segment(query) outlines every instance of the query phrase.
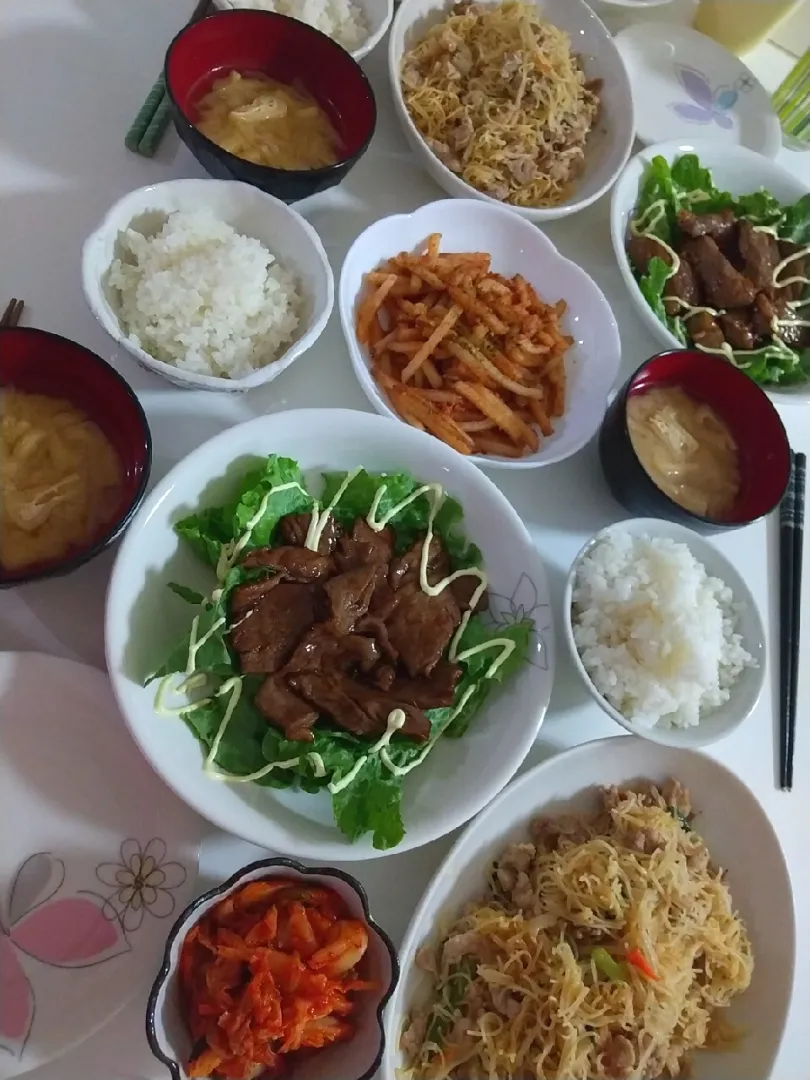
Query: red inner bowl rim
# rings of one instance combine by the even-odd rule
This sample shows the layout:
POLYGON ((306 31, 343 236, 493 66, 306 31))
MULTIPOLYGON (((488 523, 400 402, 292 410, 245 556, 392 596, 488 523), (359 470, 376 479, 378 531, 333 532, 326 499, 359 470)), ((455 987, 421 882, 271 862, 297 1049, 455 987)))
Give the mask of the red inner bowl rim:
POLYGON ((44 562, 16 571, 6 570, 0 563, 0 589, 68 573, 93 559, 118 538, 130 523, 144 497, 151 473, 152 455, 152 436, 146 415, 138 398, 130 385, 118 371, 91 350, 72 340, 45 330, 27 327, 22 329, 64 342, 82 354, 85 360, 91 363, 103 373, 104 377, 111 377, 118 383, 132 406, 143 437, 143 460, 140 466, 140 475, 137 487, 124 510, 115 518, 110 527, 88 546, 82 547, 63 558, 44 562))
MULTIPOLYGON (((359 148, 349 156, 344 156, 331 165, 313 169, 288 170, 260 164, 233 154, 208 138, 179 102, 173 90, 169 73, 169 66, 172 52, 179 40, 197 24, 193 23, 181 29, 169 46, 164 64, 164 80, 169 98, 176 109, 212 152, 222 155, 229 161, 247 164, 268 174, 274 174, 280 177, 322 177, 364 154, 374 134, 377 117, 376 99, 370 81, 350 53, 346 53, 358 76, 368 92, 372 107, 372 116, 367 137, 359 148)), ((301 23, 305 30, 326 40, 333 46, 346 52, 334 39, 306 23, 301 23)), ((254 15, 264 16, 274 20, 301 21, 275 12, 248 9, 254 15)), ((226 18, 243 14, 244 9, 230 9, 212 13, 207 19, 226 18)), ((228 67, 223 64, 223 71, 228 67)))
MULTIPOLYGON (((767 514, 752 519, 744 518, 740 520, 714 518, 702 515, 688 509, 673 499, 657 484, 642 462, 636 450, 631 437, 627 420, 627 401, 636 391, 645 392, 643 390, 677 384, 653 380, 646 387, 643 380, 649 367, 662 357, 677 353, 694 352, 696 347, 686 347, 678 349, 667 350, 645 360, 631 376, 622 397, 622 422, 629 446, 639 466, 655 489, 668 505, 680 514, 686 514, 695 520, 714 527, 743 527, 760 519, 767 514)), ((703 402, 714 409, 713 403, 707 400, 703 402)), ((757 386, 770 405, 764 390, 757 386)), ((719 412, 718 415, 725 425, 726 419, 719 412)))

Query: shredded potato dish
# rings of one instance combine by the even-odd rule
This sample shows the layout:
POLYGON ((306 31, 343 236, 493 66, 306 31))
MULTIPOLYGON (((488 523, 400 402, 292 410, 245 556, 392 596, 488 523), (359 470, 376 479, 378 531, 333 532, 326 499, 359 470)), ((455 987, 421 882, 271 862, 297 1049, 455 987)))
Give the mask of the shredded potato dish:
POLYGON ((470 185, 494 198, 522 207, 555 206, 564 201, 585 163, 586 141, 596 121, 600 107, 598 82, 588 82, 567 34, 539 18, 536 6, 510 1, 496 5, 463 3, 455 5, 451 14, 402 57, 401 84, 405 104, 414 123, 437 158, 470 185))
POLYGON ((554 433, 554 424, 565 412, 566 392, 565 356, 574 341, 560 329, 567 306, 563 299, 548 305, 520 274, 508 278, 492 271, 490 256, 484 252, 440 252, 441 233, 428 236, 425 254, 401 252, 364 278, 369 291, 362 298, 355 317, 358 342, 368 348, 372 375, 394 409, 407 422, 438 437, 462 454, 480 453, 515 458, 538 451, 542 439, 554 433))
POLYGON ((734 910, 723 872, 712 865, 706 845, 693 829, 688 795, 675 780, 661 787, 639 784, 632 790, 603 789, 597 814, 538 819, 532 826, 532 842, 511 845, 494 866, 488 895, 466 909, 435 951, 426 946, 416 960, 433 974, 433 991, 426 1005, 414 1011, 402 1039, 410 1080, 647 1080, 688 1075, 690 1052, 703 1047, 721 1048, 735 1037, 720 1011, 751 983, 753 960, 747 931, 734 910))
POLYGON ((87 544, 113 519, 120 502, 124 480, 123 469, 117 453, 100 428, 70 403, 56 398, 4 388, 0 402, 0 564, 11 571, 61 558, 74 548, 87 544))

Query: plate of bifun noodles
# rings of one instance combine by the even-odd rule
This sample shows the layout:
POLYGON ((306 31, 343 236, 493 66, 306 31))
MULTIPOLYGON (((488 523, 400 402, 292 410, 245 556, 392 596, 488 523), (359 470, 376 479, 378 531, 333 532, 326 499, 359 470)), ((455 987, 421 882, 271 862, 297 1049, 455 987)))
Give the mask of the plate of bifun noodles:
POLYGON ((559 1080, 648 1080, 689 1075, 697 1080, 764 1080, 771 1075, 790 999, 794 962, 794 919, 789 878, 777 838, 756 798, 729 770, 702 754, 621 737, 589 743, 546 760, 509 787, 465 830, 434 879, 413 918, 400 954, 404 976, 389 1007, 385 1075, 411 1080, 559 1080))

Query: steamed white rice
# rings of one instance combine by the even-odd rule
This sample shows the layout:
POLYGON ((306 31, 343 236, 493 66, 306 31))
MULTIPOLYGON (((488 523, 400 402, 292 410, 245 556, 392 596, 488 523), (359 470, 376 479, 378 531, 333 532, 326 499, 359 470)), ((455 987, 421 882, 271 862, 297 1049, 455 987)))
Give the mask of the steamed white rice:
POLYGON ((756 666, 735 629, 740 607, 734 603, 731 589, 720 579, 709 576, 685 544, 612 530, 599 540, 578 565, 573 592, 572 626, 575 643, 583 664, 599 694, 630 721, 644 728, 697 726, 703 714, 729 701, 731 688, 746 666, 756 666))
POLYGON ((231 8, 267 10, 295 18, 306 23, 330 37, 348 51, 357 50, 369 36, 369 29, 363 13, 360 8, 349 0, 227 0, 231 8))
POLYGON ((187 372, 233 379, 243 377, 273 361, 292 339, 299 324, 302 301, 294 275, 276 263, 275 257, 259 240, 241 235, 208 211, 176 212, 169 215, 159 234, 149 237, 131 228, 119 235, 120 256, 112 263, 108 284, 118 297, 120 323, 131 340, 150 355, 187 372))

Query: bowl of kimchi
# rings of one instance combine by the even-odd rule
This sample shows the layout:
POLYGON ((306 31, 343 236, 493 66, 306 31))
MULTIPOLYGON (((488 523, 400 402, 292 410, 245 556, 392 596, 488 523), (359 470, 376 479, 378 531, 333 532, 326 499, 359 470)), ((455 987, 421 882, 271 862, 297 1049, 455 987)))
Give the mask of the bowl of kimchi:
POLYGON ((167 1067, 173 1080, 236 1078, 243 1080, 329 1080, 370 1080, 377 1070, 384 1051, 383 1011, 397 984, 400 972, 396 950, 388 935, 372 921, 364 888, 356 879, 338 869, 309 867, 283 857, 254 862, 194 901, 178 919, 169 934, 163 964, 150 993, 146 1018, 147 1039, 156 1058, 167 1067))

